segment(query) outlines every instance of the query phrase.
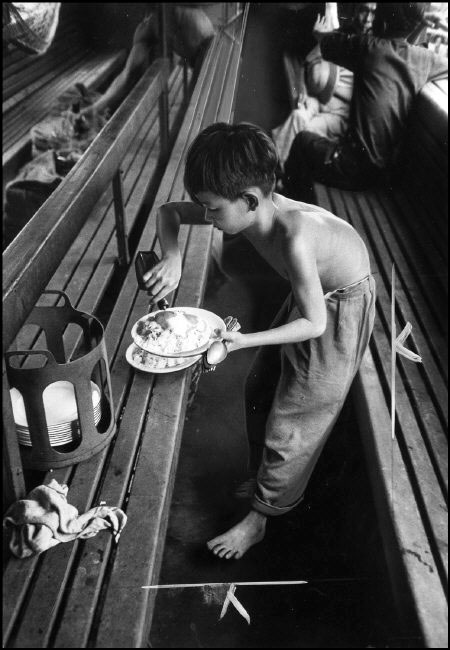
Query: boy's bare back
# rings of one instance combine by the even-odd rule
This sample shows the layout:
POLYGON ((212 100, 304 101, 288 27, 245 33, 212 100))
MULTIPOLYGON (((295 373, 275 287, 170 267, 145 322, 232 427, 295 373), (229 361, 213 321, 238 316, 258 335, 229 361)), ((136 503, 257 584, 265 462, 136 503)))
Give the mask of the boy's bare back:
POLYGON ((272 229, 263 235, 250 238, 251 242, 268 263, 283 277, 289 279, 290 259, 297 254, 302 255, 301 251, 307 250, 314 253, 318 272, 324 293, 349 285, 362 279, 370 273, 370 262, 365 244, 355 229, 346 222, 327 211, 317 206, 289 199, 279 194, 273 194, 273 202, 276 207, 272 229))

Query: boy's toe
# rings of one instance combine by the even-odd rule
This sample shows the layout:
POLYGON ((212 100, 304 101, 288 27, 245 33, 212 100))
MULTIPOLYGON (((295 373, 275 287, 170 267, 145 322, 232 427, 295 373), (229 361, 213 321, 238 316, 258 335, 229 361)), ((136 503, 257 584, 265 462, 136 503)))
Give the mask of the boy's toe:
POLYGON ((216 548, 221 545, 221 542, 217 540, 217 538, 210 540, 208 543, 207 541, 207 546, 210 550, 214 550, 216 548))

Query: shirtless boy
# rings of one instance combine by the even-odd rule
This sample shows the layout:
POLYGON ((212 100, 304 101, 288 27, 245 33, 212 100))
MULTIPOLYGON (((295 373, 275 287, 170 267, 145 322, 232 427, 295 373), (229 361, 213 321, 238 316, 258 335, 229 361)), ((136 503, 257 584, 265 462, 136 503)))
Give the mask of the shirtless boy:
POLYGON ((157 225, 163 260, 144 276, 155 302, 177 287, 181 274, 181 258, 177 240, 180 223, 210 223, 227 234, 242 233, 275 270, 290 283, 291 291, 270 329, 258 332, 221 332, 229 351, 250 347, 261 347, 246 386, 247 425, 250 442, 250 469, 248 486, 254 485, 249 513, 236 525, 206 544, 216 556, 226 559, 239 558, 253 545, 264 538, 267 517, 285 514, 300 502, 319 455, 340 412, 371 335, 375 310, 375 288, 366 247, 357 232, 347 223, 319 207, 295 201, 273 192, 277 157, 273 141, 255 125, 215 123, 202 131, 192 144, 187 156, 184 181, 187 190, 194 202, 167 203, 159 208, 157 225), (267 387, 267 368, 264 364, 264 353, 269 350, 281 353, 281 370, 265 426, 256 426, 258 405, 267 387), (250 418, 256 410, 256 421, 250 418))

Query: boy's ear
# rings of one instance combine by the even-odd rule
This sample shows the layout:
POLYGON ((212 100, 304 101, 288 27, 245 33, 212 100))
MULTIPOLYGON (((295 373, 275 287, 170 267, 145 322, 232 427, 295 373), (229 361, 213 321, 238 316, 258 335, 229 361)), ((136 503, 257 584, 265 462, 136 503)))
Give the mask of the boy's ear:
POLYGON ((258 197, 254 194, 249 192, 247 192, 242 195, 243 198, 246 202, 250 211, 254 211, 258 207, 259 203, 258 197))

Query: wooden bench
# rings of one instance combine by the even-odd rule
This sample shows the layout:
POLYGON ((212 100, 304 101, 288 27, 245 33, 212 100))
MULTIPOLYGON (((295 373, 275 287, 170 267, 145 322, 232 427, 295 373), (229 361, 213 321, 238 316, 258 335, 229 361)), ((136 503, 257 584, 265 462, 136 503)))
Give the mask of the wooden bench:
MULTIPOLYGON (((120 186, 117 191, 120 195, 115 198, 113 187, 109 186, 98 201, 46 288, 64 290, 76 308, 91 313, 102 311, 101 304, 113 283, 117 294, 123 275, 124 269, 128 268, 130 256, 133 252, 140 226, 139 222, 146 211, 148 203, 155 194, 164 168, 160 160, 161 148, 159 134, 158 106, 154 105, 141 125, 135 132, 120 166, 120 186), (124 230, 126 234, 118 251, 118 234, 116 228, 116 215, 117 199, 124 214, 124 230)), ((179 129, 184 110, 185 94, 183 79, 184 71, 183 66, 177 64, 168 79, 169 145, 173 144, 173 139, 179 129)), ((35 328, 24 326, 16 339, 17 345, 21 350, 39 346, 41 340, 36 340, 35 328)), ((52 305, 58 303, 54 296, 47 296, 40 304, 52 305)), ((154 72, 150 71, 140 86, 144 89, 154 72)))
POLYGON ((447 225, 447 110, 439 98, 439 90, 429 84, 419 98, 411 120, 409 142, 403 159, 401 177, 395 187, 361 192, 349 192, 317 184, 315 188, 317 203, 352 224, 365 240, 371 255, 372 268, 377 284, 377 316, 371 345, 354 383, 353 394, 379 517, 387 561, 397 602, 408 636, 421 635, 426 647, 447 647, 447 518, 447 350, 446 335, 447 271, 446 231, 447 225), (422 356, 423 364, 418 364, 397 355, 396 374, 396 439, 391 443, 391 264, 396 268, 396 325, 398 334, 409 320, 413 330, 405 345, 422 356))
MULTIPOLYGON (((76 238, 82 228, 90 226, 88 218, 107 195, 110 184, 114 180, 116 202, 118 206, 116 221, 123 221, 124 211, 120 204, 123 197, 122 184, 119 180, 120 169, 140 128, 154 111, 166 89, 167 62, 157 60, 141 79, 89 149, 53 194, 4 253, 3 298, 5 324, 10 324, 11 328, 4 338, 4 349, 13 342, 32 346, 32 340, 19 329, 34 304, 55 272, 59 273, 62 260, 63 274, 58 280, 64 281, 64 253, 71 245, 80 246, 76 238), (18 294, 20 306, 8 309, 8 300, 16 300, 18 294), (78 201, 80 205, 78 209, 72 205, 78 201)), ((123 222, 117 230, 122 232, 119 249, 126 250, 126 226, 123 222)), ((103 259, 101 248, 96 255, 94 267, 103 259)), ((84 278, 86 289, 93 274, 88 273, 84 278)), ((74 262, 74 268, 80 267, 79 255, 74 262)), ((114 265, 116 255, 108 262, 114 265)), ((160 139, 166 138, 161 128, 160 139)), ((91 231, 90 240, 95 238, 91 231)), ((107 272, 104 265, 102 271, 107 272)))
MULTIPOLYGON (((147 310, 147 297, 137 290, 134 269, 130 268, 107 323, 106 340, 111 373, 113 398, 118 427, 111 447, 90 460, 69 468, 52 472, 49 476, 69 485, 69 500, 82 512, 101 501, 120 506, 127 512, 128 522, 117 547, 113 547, 110 536, 102 533, 90 540, 61 545, 38 558, 19 561, 11 558, 6 566, 5 579, 4 646, 9 647, 34 646, 119 647, 145 647, 151 620, 154 594, 140 587, 157 582, 164 541, 169 507, 192 369, 168 375, 149 375, 136 372, 127 364, 124 354, 130 342, 130 326, 147 310)), ((155 200, 155 207, 167 200, 183 200, 183 163, 187 147, 201 128, 214 121, 231 119, 246 17, 241 14, 214 38, 207 53, 168 165, 155 200)), ((211 225, 199 227, 184 227, 180 239, 183 255, 183 275, 174 300, 177 304, 200 306, 206 281, 212 237, 211 225)), ((15 277, 15 292, 4 292, 4 306, 20 305, 20 312, 6 337, 10 342, 45 284, 42 280, 32 283, 31 291, 35 297, 22 304, 19 296, 24 290, 19 267, 9 277, 8 288, 15 277)), ((58 222, 82 221, 83 197, 75 195, 66 200, 67 208, 58 222)), ((138 245, 139 250, 155 247, 155 216, 152 209, 138 245)), ((10 456, 14 457, 15 431, 9 420, 10 456)), ((26 228, 31 229, 43 212, 42 208, 26 228)), ((53 228, 48 245, 56 242, 57 228, 53 228)), ((42 253, 42 246, 34 254, 31 268, 42 253)), ((64 239, 70 242, 67 226, 64 239)))
POLYGON ((60 18, 54 41, 43 55, 33 55, 16 48, 8 49, 3 62, 3 102, 2 106, 3 128, 2 162, 4 178, 4 183, 14 177, 20 167, 30 159, 31 148, 30 129, 48 115, 51 106, 58 96, 78 82, 82 83, 89 89, 100 89, 120 70, 126 59, 126 50, 116 51, 109 50, 97 51, 87 43, 74 11, 74 6, 69 4, 61 7, 60 18))

